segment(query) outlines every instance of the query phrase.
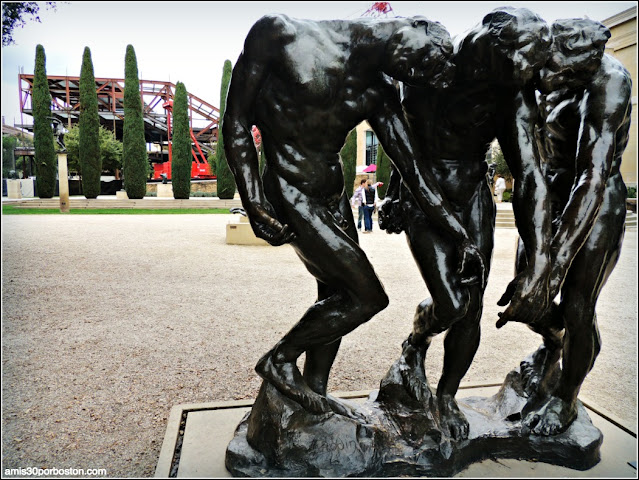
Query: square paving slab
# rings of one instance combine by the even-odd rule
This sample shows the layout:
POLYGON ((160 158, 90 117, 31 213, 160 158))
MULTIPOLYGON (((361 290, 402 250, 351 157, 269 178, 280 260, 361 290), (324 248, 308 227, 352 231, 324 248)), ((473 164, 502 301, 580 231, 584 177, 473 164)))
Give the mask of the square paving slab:
MULTIPOLYGON (((252 402, 220 402, 180 405, 173 407, 168 422, 167 429, 157 466, 155 476, 160 478, 175 477, 231 477, 225 466, 226 448, 233 438, 236 428, 246 413, 250 411, 252 402)), ((591 469, 582 471, 541 463, 507 459, 487 460, 475 463, 456 475, 456 477, 486 477, 511 478, 515 477, 610 478, 637 478, 637 433, 601 408, 580 397, 587 410, 592 422, 603 434, 603 443, 601 449, 601 461, 591 469)), ((499 386, 471 386, 460 389, 458 398, 477 396, 486 397, 494 395, 498 390, 499 386)), ((369 392, 334 393, 334 395, 354 401, 365 401, 369 392)))

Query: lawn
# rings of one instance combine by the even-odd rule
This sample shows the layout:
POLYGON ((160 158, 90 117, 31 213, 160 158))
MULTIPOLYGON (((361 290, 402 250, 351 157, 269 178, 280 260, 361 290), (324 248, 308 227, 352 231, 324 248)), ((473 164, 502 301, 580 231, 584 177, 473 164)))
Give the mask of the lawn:
POLYGON ((208 209, 197 208, 161 209, 136 209, 132 208, 106 209, 71 209, 69 213, 61 213, 58 208, 32 208, 18 207, 11 205, 3 205, 2 210, 3 215, 29 215, 34 214, 41 215, 56 214, 65 215, 69 214, 74 215, 84 215, 88 214, 92 215, 101 214, 131 214, 135 215, 168 214, 230 214, 229 209, 212 208, 208 209))

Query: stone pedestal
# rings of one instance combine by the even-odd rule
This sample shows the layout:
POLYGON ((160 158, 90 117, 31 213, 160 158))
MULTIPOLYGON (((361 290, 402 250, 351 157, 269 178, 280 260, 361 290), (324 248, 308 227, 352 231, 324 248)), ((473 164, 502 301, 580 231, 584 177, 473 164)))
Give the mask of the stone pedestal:
POLYGON ((239 425, 227 449, 226 466, 233 476, 266 477, 347 477, 352 476, 383 477, 418 476, 451 477, 475 463, 488 459, 511 459, 539 461, 579 470, 588 470, 600 461, 600 449, 603 439, 601 431, 593 425, 583 405, 579 402, 578 417, 565 432, 552 436, 533 435, 521 423, 521 410, 527 401, 519 371, 513 371, 507 377, 498 393, 491 397, 472 397, 457 401, 469 424, 469 437, 463 440, 450 439, 437 425, 438 415, 397 397, 383 399, 375 390, 364 404, 350 406, 352 415, 312 414, 281 394, 269 384, 264 383, 252 408, 239 425))
POLYGON ((69 193, 68 175, 67 162, 67 152, 58 152, 58 167, 59 187, 60 209, 61 213, 66 213, 70 212, 69 193))
POLYGON ((12 199, 22 199, 20 179, 7 179, 7 198, 12 199))
POLYGON ((157 185, 157 197, 160 198, 173 198, 173 195, 172 184, 161 184, 161 183, 157 185))
POLYGON ((124 200, 128 199, 128 195, 126 191, 124 190, 119 190, 121 191, 116 191, 116 199, 120 200, 124 200))
POLYGON ((238 223, 228 223, 226 226, 226 243, 236 245, 270 245, 266 241, 260 238, 256 237, 250 224, 246 218, 242 216, 238 223))

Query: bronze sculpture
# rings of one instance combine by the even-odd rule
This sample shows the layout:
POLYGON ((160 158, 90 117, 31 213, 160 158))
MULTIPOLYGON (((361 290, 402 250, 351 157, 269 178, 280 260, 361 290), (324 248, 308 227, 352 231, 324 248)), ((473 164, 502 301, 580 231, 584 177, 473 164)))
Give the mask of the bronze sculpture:
MULTIPOLYGON (((409 123, 426 154, 422 159, 433 172, 464 226, 486 260, 492 257, 495 216, 495 207, 486 177, 485 152, 495 137, 499 140, 506 160, 515 177, 513 208, 530 263, 509 285, 506 297, 512 304, 503 315, 546 308, 548 301, 547 285, 549 270, 548 248, 549 214, 546 190, 533 139, 536 116, 534 80, 545 63, 551 40, 549 27, 540 17, 527 9, 506 7, 494 10, 477 26, 456 42, 453 60, 456 65, 456 75, 450 87, 442 93, 431 89, 405 86, 403 103, 409 123)), ((459 409, 454 398, 461 380, 470 366, 480 340, 480 326, 485 278, 471 285, 463 281, 455 271, 456 251, 450 248, 448 235, 433 227, 428 216, 421 213, 405 190, 393 187, 382 208, 380 225, 390 233, 405 230, 408 242, 431 296, 418 306, 411 335, 404 343, 401 357, 388 374, 399 369, 405 387, 413 398, 427 405, 431 402, 431 393, 424 369, 425 354, 433 336, 446 331, 444 365, 436 396, 441 428, 458 440, 468 436, 468 423, 459 409)), ((394 382, 384 379, 380 391, 382 395, 388 388, 390 397, 396 396, 394 382)), ((396 179, 391 185, 398 186, 396 179)))
POLYGON ((318 300, 288 334, 257 363, 256 371, 284 395, 294 400, 311 412, 348 411, 325 393, 328 376, 342 337, 386 307, 388 298, 364 252, 359 247, 351 210, 346 196, 339 152, 349 131, 366 118, 403 176, 418 205, 425 210, 438 226, 453 235, 464 254, 460 264, 463 269, 477 253, 451 211, 446 209, 446 202, 430 173, 415 161, 418 155, 402 114, 399 96, 390 78, 410 84, 444 86, 453 72, 448 59, 452 50, 449 33, 440 25, 422 18, 411 19, 336 21, 313 22, 274 15, 261 18, 251 29, 233 71, 222 128, 229 165, 234 174, 243 205, 256 235, 275 245, 290 242, 309 271, 318 280, 318 300), (260 129, 267 160, 266 170, 260 178, 257 157, 250 132, 254 123, 260 129), (303 377, 296 365, 296 360, 305 351, 306 359, 303 377))
POLYGON ((593 303, 588 305, 578 294, 596 295, 616 261, 622 237, 625 187, 617 170, 628 132, 629 88, 627 72, 603 53, 606 31, 587 21, 556 22, 551 30, 541 18, 527 9, 504 7, 487 14, 480 24, 453 44, 444 27, 425 18, 315 22, 271 14, 252 27, 233 72, 222 128, 226 152, 245 210, 255 234, 275 246, 290 242, 318 285, 318 300, 255 368, 264 381, 252 409, 241 422, 227 450, 226 465, 233 474, 248 476, 293 476, 454 475, 470 463, 487 457, 528 458, 586 470, 598 462, 602 437, 575 396, 599 349, 593 303), (389 299, 360 245, 345 191, 339 152, 349 130, 366 118, 394 164, 388 196, 380 211, 380 226, 390 233, 404 232, 432 298, 418 305, 412 333, 402 346, 402 354, 366 402, 355 406, 327 395, 328 378, 342 337, 386 307, 389 299), (493 247, 495 208, 486 175, 485 151, 496 137, 515 179, 513 207, 521 239, 515 277, 498 303, 506 307, 496 326, 512 321, 523 322, 544 336, 544 345, 507 377, 495 397, 456 399, 455 394, 474 357, 479 341, 483 295, 493 247), (422 363, 432 336, 447 331, 443 374, 433 397, 422 363), (254 124, 261 130, 267 161, 261 177, 251 132, 254 124), (563 70, 577 68, 581 82, 573 86, 563 70), (559 354, 564 347, 564 375, 557 380, 559 354), (302 352, 307 356, 302 374, 296 364, 302 352), (561 287, 563 301, 557 306, 551 302, 561 287))
MULTIPOLYGON (((561 294, 560 303, 552 305, 544 317, 531 322, 524 320, 535 331, 543 336, 544 344, 530 360, 522 364, 531 398, 524 410, 524 424, 536 434, 554 435, 565 431, 577 416, 577 395, 600 350, 600 340, 595 310, 598 294, 617 263, 624 234, 626 188, 620 173, 622 154, 627 144, 631 109, 631 78, 627 70, 615 59, 603 51, 610 36, 609 30, 598 22, 586 19, 557 20, 552 26, 553 42, 550 58, 541 74, 539 106, 543 121, 537 134, 552 202, 553 236, 550 245, 552 264, 550 283, 551 299, 561 294)), ((518 268, 525 264, 525 257, 518 255, 518 268)))

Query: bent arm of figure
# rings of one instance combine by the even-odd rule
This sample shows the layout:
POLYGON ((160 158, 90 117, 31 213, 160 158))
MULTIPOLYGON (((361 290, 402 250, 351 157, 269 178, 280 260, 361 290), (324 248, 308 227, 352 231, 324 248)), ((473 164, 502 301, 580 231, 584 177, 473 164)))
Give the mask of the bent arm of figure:
POLYGON ((259 170, 259 161, 252 134, 253 105, 268 67, 268 53, 261 45, 268 43, 258 37, 263 33, 264 26, 259 24, 265 20, 259 20, 247 37, 244 50, 235 65, 227 97, 226 109, 222 124, 222 132, 227 161, 234 176, 240 197, 255 234, 273 245, 279 245, 291 241, 294 237, 286 225, 282 225, 276 218, 272 208, 265 198, 259 170))
POLYGON ((376 115, 368 119, 382 146, 394 165, 401 174, 403 181, 418 205, 434 226, 448 233, 457 244, 460 254, 460 265, 458 270, 462 277, 462 282, 467 284, 478 283, 485 284, 486 276, 485 259, 457 218, 440 188, 433 174, 427 169, 427 163, 422 159, 412 138, 395 90, 391 88, 385 98, 385 105, 376 115))
POLYGON ((595 222, 603 201, 607 181, 609 177, 615 155, 616 139, 616 132, 625 121, 630 103, 630 81, 628 77, 615 71, 604 85, 600 82, 594 83, 584 97, 581 110, 582 114, 576 157, 576 178, 568 201, 558 222, 558 227, 551 244, 551 256, 553 260, 553 267, 551 275, 551 295, 556 295, 559 291, 572 261, 585 241, 595 222))
POLYGON ((512 320, 531 324, 546 310, 551 300, 549 291, 550 261, 549 255, 551 238, 551 216, 550 201, 540 162, 539 154, 534 135, 537 111, 533 92, 520 92, 515 96, 513 105, 505 105, 502 125, 498 137, 505 159, 514 178, 513 198, 512 202, 518 230, 526 251, 526 265, 523 271, 518 272, 497 304, 502 306, 509 305, 505 312, 500 313, 499 327, 512 320))
POLYGON ((380 203, 378 216, 380 229, 385 231, 390 234, 395 233, 400 234, 404 229, 403 220, 401 212, 401 206, 399 196, 400 189, 402 181, 401 176, 394 166, 391 166, 391 171, 388 185, 385 197, 380 203))

